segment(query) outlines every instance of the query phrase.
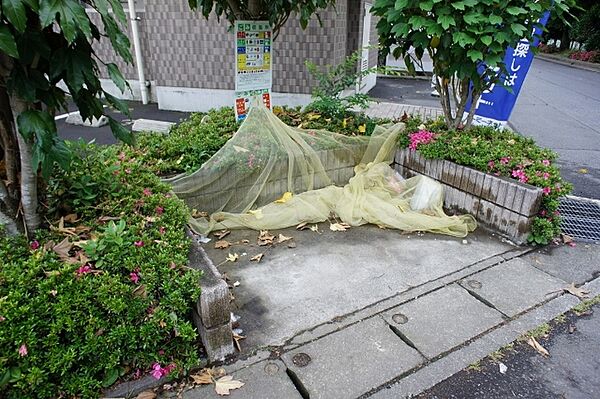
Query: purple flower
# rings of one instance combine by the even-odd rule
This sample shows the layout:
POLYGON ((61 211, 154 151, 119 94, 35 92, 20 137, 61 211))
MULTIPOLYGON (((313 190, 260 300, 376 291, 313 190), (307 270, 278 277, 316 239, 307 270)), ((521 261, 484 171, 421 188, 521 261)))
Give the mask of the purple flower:
POLYGON ((547 159, 545 159, 541 161, 543 165, 548 166, 550 166, 550 161, 547 159))
POLYGON ((24 357, 28 355, 28 350, 26 345, 24 344, 22 344, 19 349, 18 352, 21 357, 24 357))
POLYGON ((138 273, 134 271, 130 273, 130 279, 134 284, 138 284, 140 277, 138 273))
POLYGON ((76 274, 78 278, 79 277, 92 271, 92 269, 90 265, 87 264, 80 267, 76 270, 76 274))
POLYGON ((141 240, 136 241, 134 242, 134 246, 139 247, 140 247, 144 246, 144 242, 141 240))
POLYGON ((30 243, 30 248, 33 250, 35 250, 39 249, 40 245, 40 243, 36 240, 35 240, 30 243))

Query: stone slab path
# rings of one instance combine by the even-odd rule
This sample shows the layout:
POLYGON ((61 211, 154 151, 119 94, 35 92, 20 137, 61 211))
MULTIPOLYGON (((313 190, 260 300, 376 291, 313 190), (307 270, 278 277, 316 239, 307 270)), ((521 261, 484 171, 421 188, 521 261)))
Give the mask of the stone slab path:
POLYGON ((410 115, 413 114, 419 115, 425 119, 435 119, 438 117, 443 115, 441 108, 429 107, 404 104, 384 102, 373 102, 365 112, 370 117, 395 119, 396 118, 401 118, 405 113, 410 115))
MULTIPOLYGON (((248 358, 226 366, 227 371, 248 385, 231 392, 231 398, 405 398, 425 390, 546 321, 566 311, 578 303, 579 299, 562 291, 569 283, 584 284, 592 296, 600 294, 600 245, 579 243, 575 249, 567 246, 540 249, 508 246, 496 237, 481 233, 470 236, 465 244, 459 239, 430 235, 418 237, 362 226, 345 232, 283 232, 294 237, 295 249, 281 245, 270 250, 260 263, 226 263, 218 267, 240 281, 240 286, 233 291, 237 301, 244 301, 238 309, 248 342, 241 341, 248 358), (256 325, 245 319, 256 316, 261 321, 256 325), (349 242, 339 250, 337 240, 349 242), (253 307, 251 302, 261 300, 263 306, 253 307), (274 347, 268 345, 283 340, 283 345, 274 347)), ((193 399, 218 397, 210 387, 197 387, 184 393, 183 397, 193 399)), ((225 251, 210 250, 216 264, 225 251)), ((227 239, 234 241, 240 238, 233 232, 227 239)), ((242 259, 249 258, 254 252, 248 249, 242 259)), ((234 246, 230 251, 242 252, 234 246)))

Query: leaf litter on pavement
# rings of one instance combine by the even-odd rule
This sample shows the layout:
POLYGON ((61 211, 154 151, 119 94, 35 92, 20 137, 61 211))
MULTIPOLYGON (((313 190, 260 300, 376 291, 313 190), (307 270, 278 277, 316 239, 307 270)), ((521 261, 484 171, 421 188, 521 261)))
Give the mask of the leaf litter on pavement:
POLYGON ((224 368, 216 368, 208 368, 202 369, 199 373, 190 375, 194 384, 201 385, 214 385, 214 389, 217 394, 221 396, 226 396, 230 395, 230 391, 241 388, 244 384, 244 382, 238 380, 234 380, 232 375, 226 375, 224 368))

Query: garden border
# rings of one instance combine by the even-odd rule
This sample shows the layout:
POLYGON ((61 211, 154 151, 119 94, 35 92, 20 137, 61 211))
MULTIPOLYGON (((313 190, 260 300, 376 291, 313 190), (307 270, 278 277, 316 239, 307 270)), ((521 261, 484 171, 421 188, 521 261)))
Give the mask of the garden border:
POLYGON ((451 211, 472 214, 485 227, 501 234, 517 244, 523 244, 527 242, 533 220, 538 214, 541 204, 543 192, 540 188, 513 180, 486 173, 445 160, 427 159, 416 151, 405 148, 397 150, 393 164, 394 169, 406 178, 419 174, 427 176, 441 183, 444 188, 444 207, 451 211))

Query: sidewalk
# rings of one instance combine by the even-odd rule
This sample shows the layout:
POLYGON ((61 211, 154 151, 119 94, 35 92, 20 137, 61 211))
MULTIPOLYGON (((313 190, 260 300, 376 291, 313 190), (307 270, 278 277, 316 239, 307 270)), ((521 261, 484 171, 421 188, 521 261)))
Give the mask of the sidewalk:
MULTIPOLYGON (((267 251, 256 246, 234 247, 224 251, 213 248, 213 242, 204 246, 216 265, 227 256, 227 251, 242 255, 237 263, 222 263, 219 269, 240 285, 232 290, 241 326, 247 338, 240 343, 246 359, 226 366, 227 373, 246 384, 231 393, 231 398, 402 398, 419 393, 514 340, 522 334, 579 303, 579 299, 561 290, 572 283, 588 285, 592 296, 600 295, 600 280, 594 280, 600 272, 600 245, 579 243, 576 247, 549 247, 541 249, 511 246, 495 236, 481 232, 470 235, 466 240, 430 234, 412 235, 365 226, 342 232, 330 232, 321 224, 321 235, 311 231, 283 230, 283 235, 294 236, 293 246, 279 245, 267 251), (258 251, 267 253, 260 263, 248 261, 258 251)), ((218 398, 211 385, 185 390, 183 398, 218 398)), ((233 231, 227 239, 231 242, 255 241, 256 232, 233 231)))

